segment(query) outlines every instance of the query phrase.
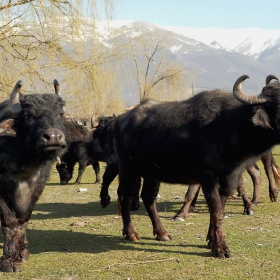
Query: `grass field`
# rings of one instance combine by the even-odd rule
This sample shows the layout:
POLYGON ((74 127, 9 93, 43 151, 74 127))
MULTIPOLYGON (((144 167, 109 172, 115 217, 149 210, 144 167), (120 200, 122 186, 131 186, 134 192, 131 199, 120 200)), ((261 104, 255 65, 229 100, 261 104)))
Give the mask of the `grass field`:
MULTIPOLYGON (((241 198, 230 198, 225 206, 228 218, 224 220, 223 228, 227 242, 233 254, 233 259, 217 259, 212 257, 205 241, 209 223, 209 214, 203 195, 199 196, 197 204, 197 212, 189 215, 184 222, 176 222, 172 220, 173 215, 181 207, 187 186, 162 184, 158 204, 158 210, 164 226, 174 238, 171 242, 163 243, 156 241, 153 236, 151 223, 142 203, 140 210, 132 213, 132 220, 138 232, 142 238, 140 242, 134 243, 124 240, 122 233, 122 220, 117 214, 116 200, 117 178, 110 187, 111 203, 107 208, 102 209, 99 202, 99 195, 100 185, 91 184, 95 179, 92 168, 88 167, 79 186, 73 184, 75 178, 66 186, 59 185, 59 177, 54 168, 50 180, 37 204, 30 220, 27 232, 31 255, 28 261, 23 265, 21 273, 10 274, 0 273, 0 279, 61 279, 65 280, 84 279, 129 279, 133 280, 154 279, 278 279, 280 274, 280 240, 279 236, 280 226, 280 202, 271 203, 268 194, 268 185, 261 161, 258 164, 262 172, 261 195, 261 202, 255 209, 255 216, 244 216, 241 198), (87 188, 88 192, 78 192, 80 187, 87 188), (182 199, 175 199, 178 195, 182 199)), ((247 173, 244 174, 248 196, 252 198, 252 184, 247 173)), ((273 154, 280 167, 280 149, 276 148, 273 154)), ((0 239, 1 249, 3 245, 3 235, 0 239)), ((101 163, 102 173, 106 165, 101 163)))

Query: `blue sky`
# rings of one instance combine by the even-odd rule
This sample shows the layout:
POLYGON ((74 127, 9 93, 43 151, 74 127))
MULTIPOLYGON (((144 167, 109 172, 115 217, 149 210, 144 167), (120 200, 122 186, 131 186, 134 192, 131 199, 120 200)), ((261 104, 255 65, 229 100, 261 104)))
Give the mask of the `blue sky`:
POLYGON ((256 27, 266 29, 280 29, 280 0, 272 0, 268 1, 260 0, 121 0, 117 6, 115 19, 120 20, 146 21, 152 23, 163 25, 179 26, 196 28, 215 27, 224 29, 239 28, 256 27))

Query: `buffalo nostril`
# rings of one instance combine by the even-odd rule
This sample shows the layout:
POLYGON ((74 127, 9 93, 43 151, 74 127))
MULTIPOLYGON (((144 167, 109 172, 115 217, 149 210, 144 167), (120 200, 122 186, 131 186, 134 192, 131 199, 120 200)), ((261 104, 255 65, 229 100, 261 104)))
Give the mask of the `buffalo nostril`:
POLYGON ((46 142, 50 140, 51 138, 51 136, 47 134, 45 134, 44 133, 43 138, 46 142))
POLYGON ((61 132, 58 136, 58 138, 60 141, 64 141, 65 139, 64 134, 61 132))
POLYGON ((50 146, 64 146, 65 144, 65 137, 62 131, 61 131, 57 129, 47 129, 42 136, 42 139, 45 144, 45 145, 50 146))

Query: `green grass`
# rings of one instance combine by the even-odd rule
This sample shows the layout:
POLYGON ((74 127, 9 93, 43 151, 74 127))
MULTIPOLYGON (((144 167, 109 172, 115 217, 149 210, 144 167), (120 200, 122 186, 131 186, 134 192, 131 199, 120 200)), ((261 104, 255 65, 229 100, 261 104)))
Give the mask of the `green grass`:
MULTIPOLYGON (((200 194, 197 204, 197 212, 189 215, 184 222, 176 222, 171 219, 176 211, 181 207, 187 186, 162 184, 160 191, 161 198, 158 202, 159 214, 165 227, 173 237, 172 242, 163 243, 156 241, 152 233, 151 223, 142 204, 140 210, 132 213, 132 220, 138 232, 142 238, 140 242, 134 243, 125 241, 122 235, 122 222, 117 213, 116 200, 117 178, 110 187, 111 203, 107 208, 102 209, 99 202, 99 195, 100 185, 91 184, 95 179, 92 168, 88 167, 79 186, 73 184, 75 178, 66 186, 59 185, 59 177, 53 168, 51 178, 33 212, 27 231, 31 255, 28 261, 23 265, 21 273, 10 274, 0 273, 0 279, 60 279, 64 280, 81 279, 129 279, 133 280, 152 279, 274 279, 279 278, 280 260, 280 244, 279 235, 280 227, 279 202, 271 203, 268 194, 268 185, 261 161, 258 163, 262 173, 261 193, 260 197, 261 202, 255 209, 255 216, 244 216, 241 198, 229 199, 226 205, 226 211, 229 217, 224 220, 223 229, 228 244, 233 254, 233 259, 217 259, 212 257, 205 241, 209 223, 209 215, 204 198, 200 194), (80 187, 89 189, 86 193, 77 192, 80 187), (183 197, 176 201, 176 196, 183 197)), ((252 198, 252 184, 248 174, 244 173, 248 196, 252 198)), ((280 167, 280 149, 278 148, 273 151, 277 162, 280 167)), ((3 236, 0 235, 0 245, 3 246, 3 236)), ((103 173, 106 166, 101 164, 103 173)))

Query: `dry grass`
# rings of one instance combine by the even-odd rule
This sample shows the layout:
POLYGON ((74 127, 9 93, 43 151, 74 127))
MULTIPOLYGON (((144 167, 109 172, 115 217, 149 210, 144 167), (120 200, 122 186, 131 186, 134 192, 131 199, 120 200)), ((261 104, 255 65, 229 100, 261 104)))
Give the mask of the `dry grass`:
MULTIPOLYGON (((209 223, 209 214, 203 196, 199 196, 196 214, 190 214, 184 222, 175 222, 171 219, 176 211, 180 209, 187 186, 163 184, 160 190, 161 197, 157 204, 163 224, 173 237, 172 242, 164 243, 155 241, 152 231, 151 223, 143 206, 137 212, 133 212, 132 218, 135 226, 142 238, 141 242, 133 243, 124 240, 121 233, 122 225, 121 219, 117 215, 116 199, 117 179, 110 188, 112 202, 106 209, 102 209, 99 202, 99 193, 100 185, 95 185, 91 183, 94 179, 92 169, 88 167, 80 186, 70 184, 66 186, 60 186, 58 175, 53 169, 51 179, 35 208, 28 227, 29 246, 31 253, 31 257, 23 266, 23 272, 15 274, 8 274, 0 273, 0 279, 31 279, 35 280, 50 279, 74 280, 79 279, 129 279, 133 280, 152 279, 274 279, 279 278, 280 252, 279 230, 280 230, 279 202, 273 203, 269 200, 266 176, 262 171, 261 202, 256 208, 254 216, 243 216, 242 199, 229 199, 225 208, 229 217, 225 219, 223 229, 233 255, 233 259, 216 259, 212 257, 205 241, 209 223), (87 188, 87 192, 76 192, 80 187, 87 188), (183 199, 175 199, 176 195, 183 199)), ((251 181, 245 172, 246 185, 250 198, 252 193, 251 181)), ((280 166, 279 147, 274 152, 276 160, 280 166)), ((3 239, 1 235, 0 240, 2 246, 3 239)), ((261 161, 258 166, 262 168, 261 161)))

